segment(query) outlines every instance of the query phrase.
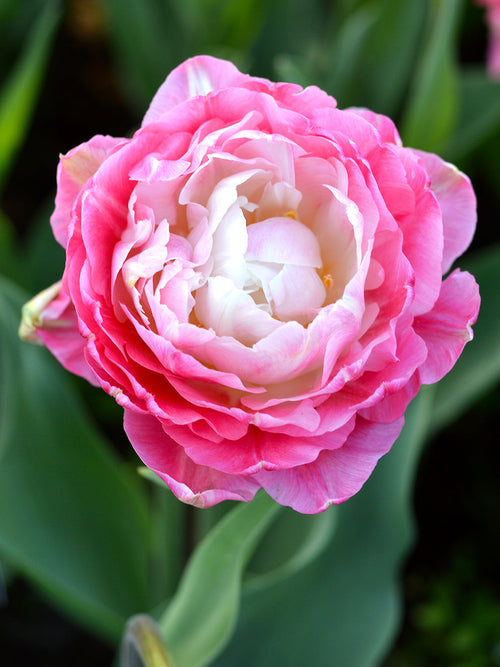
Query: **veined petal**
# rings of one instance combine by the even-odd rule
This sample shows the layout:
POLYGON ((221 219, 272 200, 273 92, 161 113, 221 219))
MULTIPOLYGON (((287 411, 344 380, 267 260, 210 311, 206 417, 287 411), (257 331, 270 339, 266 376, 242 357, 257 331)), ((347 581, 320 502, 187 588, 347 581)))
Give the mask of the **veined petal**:
POLYGON ((251 476, 236 476, 220 472, 214 469, 196 464, 187 457, 185 450, 164 432, 160 422, 153 416, 132 411, 127 409, 124 415, 124 427, 128 437, 142 461, 160 477, 181 501, 199 507, 208 507, 228 499, 250 501, 260 486, 251 476))
POLYGON ((475 231, 477 215, 476 210, 476 198, 469 179, 453 165, 444 161, 436 155, 412 149, 415 154, 423 161, 431 180, 431 187, 437 198, 442 213, 444 241, 442 268, 442 274, 446 273, 451 267, 453 263, 469 246, 475 231))
POLYGON ((439 297, 431 312, 416 318, 414 326, 415 332, 424 339, 428 350, 428 358, 419 370, 421 381, 426 384, 434 383, 443 377, 453 366, 461 353, 464 346, 472 337, 472 325, 477 319, 480 303, 479 290, 474 278, 468 273, 455 270, 443 283, 439 297))
POLYGON ((197 96, 204 96, 213 91, 232 86, 237 86, 246 82, 250 77, 239 72, 237 68, 229 62, 209 56, 198 56, 187 60, 172 71, 156 93, 142 123, 144 126, 158 119, 162 114, 183 102, 197 96))
POLYGON ((55 239, 66 249, 68 237, 68 226, 70 222, 72 208, 79 193, 85 184, 94 174, 110 153, 128 140, 106 136, 96 135, 88 142, 82 144, 70 151, 65 155, 61 156, 57 172, 57 179, 58 185, 55 203, 55 210, 51 217, 51 223, 55 239))
POLYGON ((331 505, 343 502, 359 491, 372 472, 379 458, 388 451, 398 436, 403 426, 402 418, 390 424, 377 424, 358 418, 356 426, 343 446, 332 451, 323 451, 313 463, 279 471, 261 471, 254 476, 269 495, 282 505, 289 506, 302 513, 311 514, 324 511, 331 505))

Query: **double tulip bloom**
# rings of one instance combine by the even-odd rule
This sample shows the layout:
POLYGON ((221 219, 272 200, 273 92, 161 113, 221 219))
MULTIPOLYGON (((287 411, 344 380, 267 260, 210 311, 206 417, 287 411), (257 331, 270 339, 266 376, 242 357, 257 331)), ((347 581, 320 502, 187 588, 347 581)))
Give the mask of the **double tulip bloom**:
POLYGON ((104 388, 124 409, 124 428, 139 457, 184 501, 204 508, 225 499, 250 500, 261 486, 280 503, 305 513, 316 513, 355 494, 400 433, 405 409, 422 384, 434 383, 450 370, 468 340, 479 309, 478 287, 470 274, 456 270, 442 278, 471 241, 476 221, 475 197, 467 177, 435 155, 403 147, 391 119, 363 109, 338 110, 335 100, 316 87, 305 88, 244 75, 230 63, 202 55, 175 68, 157 92, 138 132, 130 139, 97 136, 60 158, 55 210, 51 222, 56 239, 67 250, 63 280, 36 297, 25 309, 24 336, 44 343, 67 369, 104 388))

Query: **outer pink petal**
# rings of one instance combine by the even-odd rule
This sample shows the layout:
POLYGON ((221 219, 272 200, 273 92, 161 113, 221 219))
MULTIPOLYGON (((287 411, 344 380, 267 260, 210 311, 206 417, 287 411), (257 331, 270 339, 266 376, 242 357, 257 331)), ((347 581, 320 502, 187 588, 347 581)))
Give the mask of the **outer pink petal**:
POLYGON ((189 459, 183 448, 166 435, 159 421, 150 415, 124 410, 124 428, 131 442, 142 461, 161 478, 181 501, 200 507, 209 507, 226 499, 250 501, 259 488, 259 484, 250 476, 235 476, 222 473, 207 467, 198 465, 189 459))
POLYGON ((20 329, 21 338, 34 342, 43 342, 46 346, 64 367, 71 372, 83 377, 93 384, 97 384, 96 379, 85 359, 84 353, 86 345, 86 340, 79 332, 77 315, 69 296, 61 287, 61 283, 59 282, 40 293, 23 307, 23 319, 20 329))
POLYGON ((356 427, 342 447, 333 451, 323 451, 315 462, 283 471, 262 471, 254 476, 269 495, 282 505, 287 505, 302 513, 311 514, 326 510, 331 505, 343 502, 358 492, 372 472, 379 458, 388 451, 398 436, 404 423, 403 418, 389 424, 375 424, 358 417, 356 427))
POLYGON ((473 276, 468 273, 455 270, 443 283, 440 295, 432 311, 416 319, 414 325, 415 332, 424 339, 428 349, 428 356, 426 362, 420 367, 419 372, 422 384, 430 384, 436 382, 449 372, 457 360, 464 346, 474 336, 471 327, 477 319, 480 303, 479 290, 473 276))
POLYGON ((54 235, 57 241, 66 249, 68 238, 68 226, 71 219, 72 208, 80 191, 87 181, 91 178, 108 155, 118 146, 127 140, 106 136, 96 135, 89 141, 78 146, 70 151, 65 155, 61 156, 57 172, 57 192, 55 202, 55 210, 51 217, 51 223, 54 235))
POLYGON ((165 427, 165 431, 181 444, 190 459, 200 465, 216 469, 222 472, 235 475, 249 475, 264 470, 281 470, 312 462, 317 458, 320 451, 337 449, 343 445, 353 428, 355 422, 349 421, 337 430, 319 435, 307 437, 288 436, 281 433, 272 433, 253 427, 249 428, 247 434, 238 440, 226 440, 214 443, 183 427, 165 427))
POLYGON ((380 135, 381 141, 385 143, 392 143, 401 146, 402 142, 398 132, 392 120, 386 116, 381 114, 378 114, 368 109, 351 107, 348 110, 358 114, 373 125, 376 128, 380 135))
POLYGON ((444 161, 436 155, 417 150, 411 149, 424 163, 431 180, 431 187, 437 197, 442 213, 444 242, 442 268, 443 275, 449 270, 456 258, 460 256, 468 247, 473 237, 476 225, 476 198, 469 179, 453 165, 444 161))
POLYGON ((144 118, 142 126, 146 125, 158 119, 162 114, 183 102, 199 95, 206 95, 210 92, 232 86, 238 86, 244 84, 249 77, 243 74, 230 62, 204 55, 188 59, 172 71, 156 93, 144 118))

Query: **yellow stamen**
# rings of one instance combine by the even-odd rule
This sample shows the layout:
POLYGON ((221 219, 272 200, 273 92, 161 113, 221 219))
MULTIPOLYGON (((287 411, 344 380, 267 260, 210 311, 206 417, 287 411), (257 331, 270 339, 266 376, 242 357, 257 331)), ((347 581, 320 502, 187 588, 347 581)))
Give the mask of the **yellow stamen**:
POLYGON ((333 285, 333 278, 331 274, 330 273, 326 273, 328 274, 323 275, 322 280, 327 290, 328 289, 333 285))

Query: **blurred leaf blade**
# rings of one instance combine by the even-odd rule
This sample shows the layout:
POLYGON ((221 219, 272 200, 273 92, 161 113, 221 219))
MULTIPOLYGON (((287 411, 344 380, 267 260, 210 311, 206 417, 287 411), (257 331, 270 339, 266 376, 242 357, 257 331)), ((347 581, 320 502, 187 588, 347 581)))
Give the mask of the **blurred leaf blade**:
POLYGON ((460 80, 460 90, 459 113, 457 127, 446 149, 446 154, 449 159, 456 160, 466 155, 472 151, 497 130, 500 124, 500 95, 498 82, 488 77, 483 67, 476 69, 471 69, 462 73, 460 80))
POLYGON ((10 221, 0 209, 0 266, 3 274, 11 279, 21 282, 25 276, 23 268, 24 262, 21 261, 21 257, 14 228, 10 221))
POLYGON ((124 3, 120 0, 104 0, 103 4, 111 45, 114 50, 120 71, 124 89, 131 104, 140 113, 144 113, 154 94, 173 66, 178 64, 190 54, 186 52, 186 34, 179 24, 178 15, 173 7, 176 3, 145 0, 124 3), (151 48, 152 45, 161 45, 161 48, 151 48))
POLYGON ((138 489, 89 421, 64 372, 45 350, 18 340, 17 335, 20 308, 27 295, 3 278, 0 282, 0 323, 1 327, 0 366, 0 551, 9 562, 47 592, 60 605, 104 637, 117 639, 127 618, 148 606, 147 565, 150 528, 144 499, 138 489))
POLYGON ((200 667, 208 664, 226 643, 235 624, 239 605, 241 579, 244 568, 255 546, 279 508, 277 504, 261 491, 251 503, 239 504, 220 521, 201 542, 190 559, 176 594, 158 624, 177 667, 200 667))
POLYGON ((273 523, 273 527, 262 541, 248 568, 251 576, 244 582, 244 591, 261 589, 271 586, 284 579, 292 577, 317 559, 329 545, 337 525, 338 513, 335 508, 317 515, 303 515, 288 508, 282 508, 278 519, 273 523))
POLYGON ((299 574, 264 590, 250 591, 243 598, 241 620, 231 643, 214 665, 218 667, 250 667, 267 664, 285 664, 289 667, 302 667, 306 655, 308 664, 325 664, 325 656, 329 656, 334 664, 344 667, 376 667, 389 648, 401 620, 401 602, 399 588, 399 569, 413 538, 413 521, 411 509, 411 493, 418 456, 427 434, 432 412, 432 388, 425 388, 413 402, 407 411, 407 423, 398 441, 389 453, 382 458, 371 477, 359 493, 338 508, 338 526, 329 547, 314 565, 301 570, 299 574))
POLYGON ((458 76, 454 51, 461 10, 462 0, 434 0, 428 19, 428 37, 415 78, 413 90, 410 96, 402 126, 404 144, 425 150, 439 152, 446 145, 455 127, 458 105, 458 76))
POLYGON ((4 184, 15 155, 20 147, 29 127, 29 122, 34 110, 43 79, 52 44, 61 13, 59 3, 54 0, 49 0, 46 4, 33 29, 21 57, 9 79, 3 86, 0 99, 0 190, 4 184))

